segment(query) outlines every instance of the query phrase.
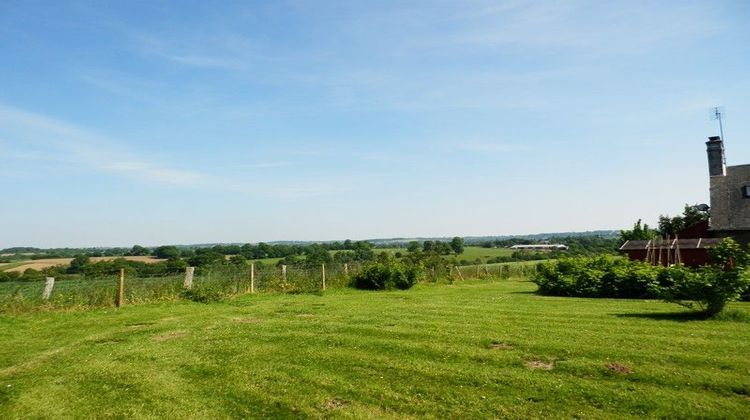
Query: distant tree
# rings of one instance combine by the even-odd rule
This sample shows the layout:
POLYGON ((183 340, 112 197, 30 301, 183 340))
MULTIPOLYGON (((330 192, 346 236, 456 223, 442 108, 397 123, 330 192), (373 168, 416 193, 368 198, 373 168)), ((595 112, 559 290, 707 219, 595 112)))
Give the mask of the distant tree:
POLYGON ((682 216, 669 217, 668 215, 660 215, 659 220, 659 231, 663 237, 669 236, 673 237, 678 234, 682 230, 693 226, 709 219, 709 212, 699 210, 696 206, 686 205, 685 205, 682 216))
POLYGON ((235 255, 232 255, 229 259, 230 264, 242 266, 246 265, 247 260, 243 255, 239 254, 235 255))
POLYGON ((146 248, 142 246, 138 245, 134 245, 128 253, 128 255, 135 256, 145 256, 149 255, 150 251, 146 248))
POLYGON ((355 253, 355 259, 359 261, 369 261, 375 259, 375 254, 373 250, 373 245, 366 241, 357 241, 352 244, 352 247, 355 253))
POLYGON ((342 250, 344 251, 339 251, 334 254, 333 257, 333 261, 339 263, 349 263, 354 261, 356 257, 356 256, 355 252, 348 250, 342 250))
POLYGON ((308 246, 305 253, 306 257, 305 261, 306 265, 313 266, 318 266, 322 264, 330 264, 332 261, 332 257, 330 252, 326 249, 318 244, 313 244, 308 246))
POLYGON ((86 266, 90 264, 90 258, 86 255, 77 255, 71 262, 67 272, 71 274, 75 274, 82 273, 86 266))
POLYGON ((409 253, 413 253, 417 252, 421 250, 421 246, 419 242, 417 241, 410 241, 407 246, 407 250, 409 253))
POLYGON ((454 237, 450 243, 450 246, 454 253, 458 255, 462 254, 464 251, 464 239, 460 237, 454 237))
POLYGON ((155 249, 154 254, 157 258, 166 259, 170 259, 179 258, 181 253, 179 249, 175 246, 161 246, 155 249))
POLYGON ((695 205, 691 206, 686 204, 683 213, 684 228, 688 228, 705 221, 709 220, 709 212, 700 210, 699 211, 698 206, 695 205))
POLYGON ((435 244, 436 243, 430 240, 427 240, 423 242, 422 247, 422 251, 426 253, 432 252, 435 244))
POLYGON ((654 238, 658 236, 658 232, 652 229, 646 224, 642 224, 642 220, 640 218, 634 225, 632 230, 621 230, 620 233, 621 242, 623 243, 630 240, 649 240, 654 238))

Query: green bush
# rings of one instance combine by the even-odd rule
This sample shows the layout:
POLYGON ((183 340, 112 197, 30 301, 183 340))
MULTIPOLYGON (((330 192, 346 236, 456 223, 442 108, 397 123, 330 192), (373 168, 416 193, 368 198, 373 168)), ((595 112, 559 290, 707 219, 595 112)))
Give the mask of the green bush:
POLYGON ((674 270, 665 271, 664 275, 670 275, 671 286, 664 288, 663 299, 690 308, 695 308, 709 316, 713 316, 721 312, 729 301, 739 299, 750 284, 750 270, 746 268, 725 271, 716 267, 708 266, 692 273, 686 270, 674 276, 674 270))
POLYGON ((655 266, 642 262, 619 259, 608 256, 567 258, 539 264, 537 271, 532 280, 539 286, 539 293, 547 295, 564 296, 617 298, 646 298, 663 299, 686 307, 700 310, 709 317, 720 313, 729 301, 750 298, 750 255, 731 239, 727 239, 711 250, 711 264, 697 269, 692 269, 679 265, 669 267, 655 266))
POLYGON ((392 260, 371 263, 362 269, 362 271, 353 277, 352 284, 355 288, 367 290, 384 290, 399 289, 403 290, 411 288, 417 281, 421 273, 420 267, 413 265, 408 265, 392 260))
POLYGON ((640 262, 633 262, 623 259, 617 259, 607 255, 593 257, 586 257, 566 258, 539 264, 537 272, 532 279, 538 286, 541 294, 561 296, 624 298, 659 298, 661 294, 661 286, 658 280, 659 268, 640 262))

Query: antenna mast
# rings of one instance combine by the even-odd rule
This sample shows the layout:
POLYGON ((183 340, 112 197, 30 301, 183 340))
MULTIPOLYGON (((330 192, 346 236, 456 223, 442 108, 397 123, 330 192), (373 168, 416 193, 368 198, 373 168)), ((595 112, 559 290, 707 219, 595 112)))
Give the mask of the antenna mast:
MULTIPOLYGON (((722 118, 726 118, 724 106, 718 106, 711 108, 711 119, 718 120, 719 124, 720 132, 720 140, 724 141, 722 118)), ((724 163, 726 166, 726 156, 724 156, 724 163)))
POLYGON ((725 113, 724 108, 725 107, 713 107, 711 110, 711 115, 712 119, 718 120, 720 129, 720 135, 723 142, 724 139, 722 119, 725 113))

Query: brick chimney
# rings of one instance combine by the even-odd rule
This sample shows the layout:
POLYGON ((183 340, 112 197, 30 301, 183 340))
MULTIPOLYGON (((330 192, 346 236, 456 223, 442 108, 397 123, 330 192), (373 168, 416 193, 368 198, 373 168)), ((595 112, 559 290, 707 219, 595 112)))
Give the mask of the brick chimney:
POLYGON ((709 142, 706 142, 708 159, 709 173, 710 176, 726 176, 726 171, 723 142, 720 136, 709 137, 709 142))

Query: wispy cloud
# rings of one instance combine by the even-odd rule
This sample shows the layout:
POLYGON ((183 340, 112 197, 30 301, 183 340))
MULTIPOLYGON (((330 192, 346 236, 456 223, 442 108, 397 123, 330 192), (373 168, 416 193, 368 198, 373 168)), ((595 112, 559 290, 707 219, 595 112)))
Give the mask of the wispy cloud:
MULTIPOLYGON (((285 183, 262 177, 262 174, 252 177, 230 177, 176 167, 139 156, 128 150, 118 141, 89 129, 54 118, 0 104, 0 137, 3 141, 2 150, 7 148, 10 152, 2 155, 1 159, 55 161, 68 165, 82 165, 94 171, 115 174, 145 182, 176 187, 206 189, 289 200, 300 199, 323 195, 338 194, 351 190, 350 186, 344 181, 334 183, 329 180, 318 182, 315 178, 292 179, 285 183)), ((258 169, 279 168, 292 165, 291 161, 269 161, 226 166, 215 165, 223 169, 258 169)))
POLYGON ((144 159, 125 150, 114 141, 90 130, 56 119, 0 104, 0 132, 5 132, 5 136, 18 146, 17 153, 26 153, 27 157, 33 157, 35 152, 22 152, 23 145, 36 145, 46 149, 50 147, 61 153, 60 160, 84 165, 102 171, 124 174, 151 182, 178 186, 191 187, 204 185, 210 180, 207 175, 171 167, 144 159))

